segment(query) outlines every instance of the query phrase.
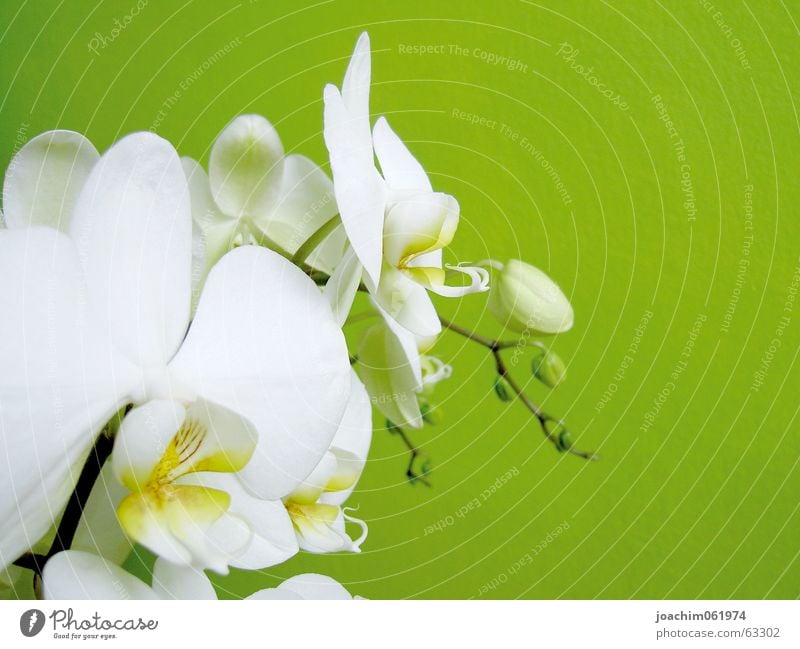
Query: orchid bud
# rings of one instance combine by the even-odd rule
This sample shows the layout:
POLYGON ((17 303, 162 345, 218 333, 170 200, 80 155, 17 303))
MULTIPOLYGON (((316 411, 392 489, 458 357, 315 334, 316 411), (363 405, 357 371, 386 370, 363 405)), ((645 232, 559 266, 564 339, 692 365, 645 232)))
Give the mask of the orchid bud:
POLYGON ((558 355, 551 351, 541 351, 532 359, 532 371, 535 377, 550 388, 554 388, 564 381, 566 377, 566 368, 562 360, 558 355))
POLYGON ((574 315, 572 307, 563 292, 547 274, 535 267, 522 261, 511 259, 504 265, 497 262, 490 263, 496 272, 489 295, 488 307, 492 314, 507 328, 518 333, 556 334, 569 330, 573 325, 574 315))
POLYGON ((499 399, 504 402, 508 402, 512 400, 511 392, 510 394, 506 381, 502 376, 498 376, 495 381, 494 385, 494 389, 499 399))
POLYGON ((432 405, 427 399, 420 397, 419 400, 420 409, 423 421, 430 425, 437 425, 441 423, 443 419, 442 407, 438 405, 432 405))

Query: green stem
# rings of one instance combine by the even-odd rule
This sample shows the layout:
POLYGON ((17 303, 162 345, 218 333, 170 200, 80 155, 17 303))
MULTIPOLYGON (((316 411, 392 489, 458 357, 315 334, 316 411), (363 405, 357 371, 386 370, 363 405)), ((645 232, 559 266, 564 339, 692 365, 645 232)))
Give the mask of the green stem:
POLYGON ((336 214, 327 221, 318 229, 300 246, 290 260, 298 266, 302 265, 311 254, 322 242, 341 222, 340 214, 336 214))
MULTIPOLYGON (((544 435, 559 450, 564 450, 558 437, 547 428, 547 422, 560 422, 546 413, 528 397, 522 388, 510 374, 500 354, 501 350, 519 346, 521 342, 523 346, 535 346, 546 350, 546 347, 537 341, 531 342, 527 341, 500 341, 486 337, 448 320, 440 316, 440 321, 443 327, 460 335, 488 349, 492 354, 495 361, 497 374, 505 380, 511 388, 515 395, 523 404, 537 419, 544 435)), ((598 456, 594 453, 582 451, 578 449, 570 447, 567 451, 572 454, 587 460, 597 460, 598 456)))

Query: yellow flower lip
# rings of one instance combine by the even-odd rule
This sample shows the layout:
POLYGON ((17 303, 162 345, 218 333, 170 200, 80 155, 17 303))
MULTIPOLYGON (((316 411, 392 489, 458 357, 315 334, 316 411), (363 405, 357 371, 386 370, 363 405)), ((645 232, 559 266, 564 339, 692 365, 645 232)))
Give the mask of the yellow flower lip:
POLYGON ((226 491, 199 484, 186 484, 180 479, 192 473, 215 472, 237 472, 245 466, 254 452, 257 435, 250 424, 230 411, 209 402, 198 400, 186 406, 174 401, 151 402, 131 411, 123 422, 119 432, 113 458, 119 479, 133 492, 122 500, 117 510, 121 525, 131 539, 177 563, 190 564, 196 561, 219 572, 227 571, 227 558, 219 553, 209 535, 217 525, 231 525, 230 496, 226 491))

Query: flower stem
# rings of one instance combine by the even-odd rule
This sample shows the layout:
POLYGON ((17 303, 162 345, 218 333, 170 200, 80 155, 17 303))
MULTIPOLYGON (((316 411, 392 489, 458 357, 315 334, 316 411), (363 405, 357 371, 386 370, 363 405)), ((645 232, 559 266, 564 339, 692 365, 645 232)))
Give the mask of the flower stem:
POLYGON ((311 254, 322 242, 341 222, 340 214, 336 214, 327 221, 318 229, 300 246, 291 259, 294 264, 301 266, 311 254))
MULTIPOLYGON (((593 461, 599 459, 596 453, 587 452, 571 447, 565 449, 560 438, 547 428, 548 422, 562 423, 546 413, 530 399, 518 382, 512 377, 503 360, 500 352, 505 349, 520 346, 520 341, 500 341, 486 337, 448 320, 440 315, 440 321, 443 327, 466 338, 488 349, 492 354, 495 361, 497 374, 505 380, 515 395, 532 414, 536 417, 545 436, 559 451, 566 451, 584 459, 593 461)), ((527 342, 523 341, 521 345, 545 348, 540 342, 527 342)))
POLYGON ((412 482, 419 481, 427 487, 431 486, 430 480, 427 478, 425 473, 417 473, 414 469, 414 464, 417 458, 425 456, 423 451, 416 447, 407 434, 401 427, 395 425, 391 430, 391 432, 398 435, 403 441, 410 453, 410 458, 406 473, 407 478, 412 482))

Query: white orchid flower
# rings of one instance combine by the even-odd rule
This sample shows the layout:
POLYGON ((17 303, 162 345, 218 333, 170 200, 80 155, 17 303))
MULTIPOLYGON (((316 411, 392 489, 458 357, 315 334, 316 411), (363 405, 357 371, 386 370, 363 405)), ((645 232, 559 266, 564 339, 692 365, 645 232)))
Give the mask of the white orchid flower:
POLYGON ((252 538, 246 549, 229 562, 232 567, 251 570, 264 569, 288 560, 301 549, 312 553, 325 553, 343 551, 357 552, 366 537, 366 523, 349 515, 343 505, 350 495, 364 468, 372 436, 371 408, 366 390, 355 374, 351 371, 351 389, 347 407, 329 449, 313 472, 291 493, 281 500, 262 500, 250 493, 234 475, 221 473, 195 473, 182 479, 183 484, 230 494, 229 514, 243 520, 252 531, 252 538), (345 530, 346 520, 362 527, 362 533, 358 539, 352 540, 345 530))
POLYGON ((380 321, 370 327, 362 334, 358 349, 358 370, 373 404, 389 421, 400 426, 421 427, 423 422, 418 396, 423 392, 430 393, 435 384, 451 376, 452 368, 437 358, 426 354, 420 354, 420 350, 430 350, 431 339, 417 337, 399 324, 381 308, 374 305, 381 316, 380 321))
MULTIPOLYGON (((292 256, 309 237, 337 214, 332 182, 320 167, 304 156, 296 154, 286 156, 278 133, 269 121, 260 115, 249 114, 236 117, 221 132, 212 146, 208 174, 192 158, 183 158, 184 169, 189 180, 194 220, 201 229, 205 245, 206 269, 210 268, 226 252, 235 246, 251 243, 277 246, 292 256)), ((340 227, 309 257, 308 262, 328 274, 341 257, 345 242, 344 231, 340 227)))
POLYGON ((148 585, 116 564, 88 552, 76 550, 67 550, 54 555, 45 565, 42 576, 42 593, 46 600, 216 600, 217 595, 209 579, 202 571, 192 567, 177 565, 162 558, 156 560, 153 568, 152 585, 148 585))
POLYGON ((452 196, 434 191, 426 172, 382 116, 370 133, 369 92, 371 72, 369 37, 364 32, 358 40, 340 90, 331 83, 325 87, 324 136, 330 156, 336 200, 352 251, 337 267, 327 291, 341 321, 345 318, 361 279, 383 310, 406 328, 420 336, 436 335, 441 327, 428 291, 447 297, 457 297, 488 289, 488 274, 482 267, 442 266, 442 249, 452 241, 459 222, 459 205, 452 196), (469 286, 448 286, 445 282, 447 271, 465 273, 470 280, 469 286), (376 155, 383 175, 375 168, 376 155))
POLYGON ((351 494, 364 469, 372 437, 372 420, 369 396, 363 384, 353 371, 350 398, 347 409, 329 450, 315 469, 303 483, 283 500, 295 530, 300 549, 314 553, 323 553, 343 551, 360 552, 360 547, 367 538, 367 526, 365 522, 349 514, 350 508, 342 507, 351 494), (346 520, 360 526, 362 531, 360 536, 353 541, 344 529, 346 520))
MULTIPOLYGON (((182 408, 213 471, 239 469, 246 454, 244 438, 258 441, 252 459, 238 476, 260 498, 279 499, 290 493, 310 474, 328 448, 344 411, 349 389, 349 363, 344 338, 317 288, 301 271, 274 252, 251 246, 232 251, 210 273, 188 334, 191 262, 191 218, 186 180, 177 153, 165 140, 148 133, 137 133, 118 142, 94 166, 76 202, 67 237, 51 228, 12 229, 0 232, 0 359, 4 370, 0 385, 0 425, 6 469, 0 473, 0 568, 8 565, 45 533, 60 514, 96 435, 115 412, 128 403, 152 410, 151 401, 172 403, 173 413, 182 408)), ((224 498, 186 498, 184 516, 146 508, 123 521, 128 535, 159 553, 194 564, 212 560, 214 510, 222 521, 224 498)), ((171 457, 168 444, 155 464, 132 444, 135 434, 121 435, 118 451, 139 486, 147 470, 169 470, 165 477, 177 479, 187 466, 171 457)), ((139 425, 142 437, 159 432, 167 439, 165 420, 137 416, 127 428, 139 425)), ((212 563, 221 572, 224 557, 216 556, 212 563)), ((175 432, 176 443, 185 426, 175 432)))
POLYGON ((338 582, 330 577, 314 573, 306 573, 289 578, 275 588, 261 590, 246 598, 250 600, 347 600, 362 599, 361 597, 353 596, 338 582))
POLYGON ((66 130, 53 130, 41 134, 28 141, 15 155, 10 162, 4 178, 3 193, 4 219, 8 228, 19 228, 34 225, 45 225, 67 232, 80 192, 92 169, 100 157, 92 143, 81 134, 66 130))
MULTIPOLYGON (((151 586, 113 563, 88 552, 69 550, 54 555, 45 566, 42 577, 42 589, 45 600, 217 600, 217 595, 209 579, 202 571, 189 567, 176 565, 162 559, 157 559, 153 568, 151 586)), ((259 591, 245 599, 354 599, 341 585, 330 577, 314 574, 304 574, 287 579, 277 587, 259 591)))

